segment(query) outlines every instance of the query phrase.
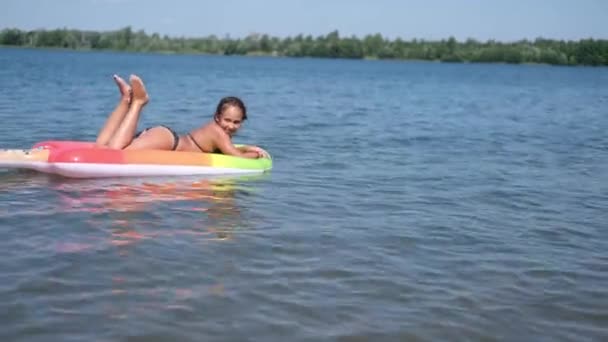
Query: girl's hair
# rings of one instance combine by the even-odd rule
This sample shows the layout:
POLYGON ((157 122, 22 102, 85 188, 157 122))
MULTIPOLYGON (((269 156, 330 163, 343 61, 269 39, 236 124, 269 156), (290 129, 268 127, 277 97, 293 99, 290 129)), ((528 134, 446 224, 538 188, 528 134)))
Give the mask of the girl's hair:
POLYGON ((242 100, 237 97, 232 96, 228 96, 221 99, 217 106, 216 112, 215 112, 214 116, 218 118, 224 111, 227 107, 232 106, 238 107, 242 112, 243 114, 243 120, 244 122, 247 118, 247 113, 246 108, 242 100))

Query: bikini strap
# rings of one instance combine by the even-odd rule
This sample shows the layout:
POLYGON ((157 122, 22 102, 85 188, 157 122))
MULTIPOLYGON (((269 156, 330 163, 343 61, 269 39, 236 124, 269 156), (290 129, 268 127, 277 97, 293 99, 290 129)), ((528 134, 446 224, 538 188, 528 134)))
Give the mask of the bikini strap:
POLYGON ((187 133, 187 135, 192 141, 201 151, 201 152, 205 153, 205 151, 196 141, 193 136, 189 133, 187 133))

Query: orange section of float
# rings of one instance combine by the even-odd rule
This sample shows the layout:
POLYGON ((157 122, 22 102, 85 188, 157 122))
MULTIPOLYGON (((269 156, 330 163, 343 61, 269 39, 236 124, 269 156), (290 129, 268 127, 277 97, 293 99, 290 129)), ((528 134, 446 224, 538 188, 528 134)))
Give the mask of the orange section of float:
POLYGON ((164 151, 166 150, 123 150, 124 162, 132 164, 146 164, 169 165, 201 166, 211 166, 212 162, 211 155, 206 153, 194 152, 164 151))
POLYGON ((212 158, 210 154, 197 152, 189 152, 158 150, 123 150, 111 149, 97 146, 91 142, 69 141, 50 140, 38 143, 33 146, 33 149, 41 149, 50 150, 51 154, 48 160, 49 162, 76 163, 133 164, 181 165, 202 166, 212 166, 212 158))
POLYGON ((186 152, 159 150, 120 150, 96 147, 83 144, 70 144, 48 144, 42 145, 50 148, 51 154, 47 161, 57 163, 92 163, 115 164, 144 164, 167 165, 202 166, 212 166, 212 158, 210 154, 195 152, 186 152))

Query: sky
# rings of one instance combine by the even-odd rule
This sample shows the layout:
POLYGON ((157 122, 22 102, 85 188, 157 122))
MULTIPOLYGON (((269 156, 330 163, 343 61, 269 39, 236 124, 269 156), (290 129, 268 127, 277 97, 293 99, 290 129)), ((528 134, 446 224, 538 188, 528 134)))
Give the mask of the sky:
POLYGON ((114 30, 129 26, 133 29, 177 37, 205 37, 211 35, 238 38, 254 33, 265 34, 282 38, 299 34, 317 36, 338 30, 341 37, 354 36, 361 38, 368 34, 380 33, 386 38, 439 40, 452 36, 459 40, 469 39, 507 41, 539 38, 574 40, 585 38, 608 39, 608 0, 320 0, 132 0, 0 0, 0 28, 16 28, 24 30, 64 28, 101 31, 114 30))

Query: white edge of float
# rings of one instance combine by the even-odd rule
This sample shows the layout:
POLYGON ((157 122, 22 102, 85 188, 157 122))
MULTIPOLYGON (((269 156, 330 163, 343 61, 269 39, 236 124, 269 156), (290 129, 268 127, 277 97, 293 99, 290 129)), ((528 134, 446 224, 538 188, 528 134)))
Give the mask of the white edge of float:
POLYGON ((47 165, 39 171, 61 175, 66 177, 79 178, 121 177, 160 176, 210 175, 234 175, 259 174, 268 171, 263 169, 248 169, 226 168, 201 166, 168 165, 148 164, 112 164, 90 163, 42 163, 47 165))

